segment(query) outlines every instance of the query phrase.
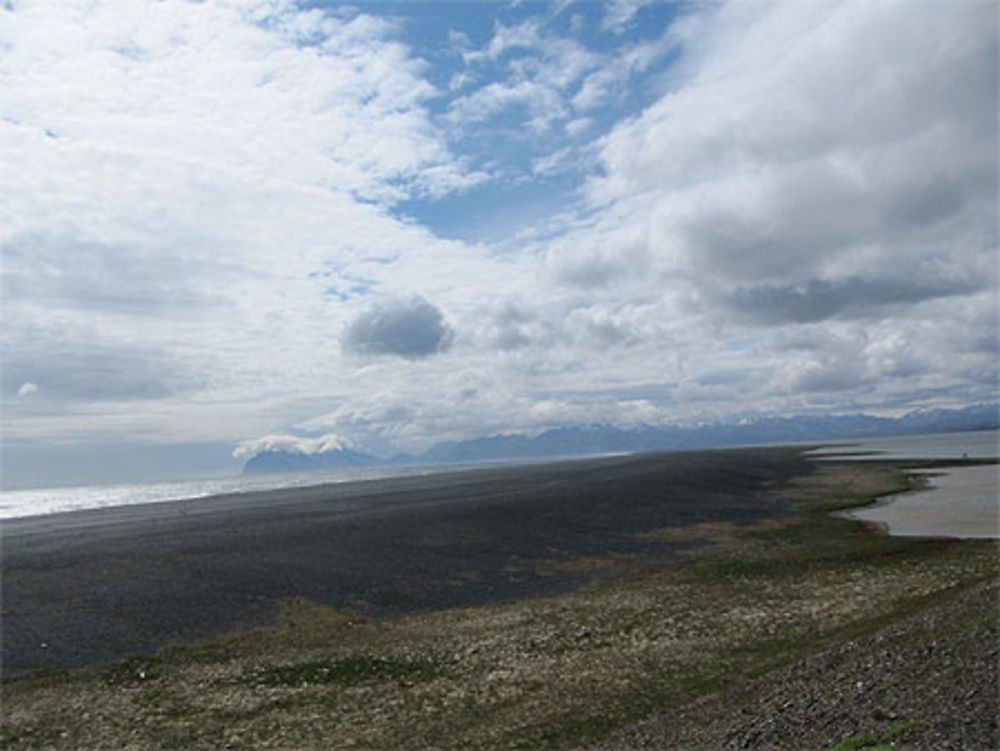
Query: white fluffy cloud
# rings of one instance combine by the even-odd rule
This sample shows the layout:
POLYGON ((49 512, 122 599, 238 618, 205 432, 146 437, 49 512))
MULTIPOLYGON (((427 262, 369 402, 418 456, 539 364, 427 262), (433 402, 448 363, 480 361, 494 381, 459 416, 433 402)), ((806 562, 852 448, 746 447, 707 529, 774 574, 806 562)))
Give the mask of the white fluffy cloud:
POLYGON ((241 441, 233 453, 234 457, 245 460, 264 452, 271 451, 279 451, 309 455, 352 448, 352 444, 342 437, 332 434, 328 434, 315 438, 308 438, 287 434, 272 434, 241 441))
MULTIPOLYGON (((714 321, 700 356, 707 363, 727 339, 763 342, 753 361, 780 363, 792 381, 779 389, 792 394, 824 389, 872 403, 921 391, 920 381, 903 373, 933 374, 941 384, 966 384, 970 359, 989 370, 989 350, 972 351, 996 326, 996 8, 988 3, 937 3, 914 8, 901 3, 726 4, 678 23, 673 32, 685 50, 671 91, 639 116, 614 128, 600 143, 605 174, 591 180, 587 191, 597 212, 591 222, 549 245, 548 263, 562 283, 584 287, 623 285, 634 294, 658 294, 680 303, 680 327, 714 321), (865 341, 863 352, 878 350, 885 340, 912 343, 905 368, 892 356, 857 359, 826 349, 805 360, 773 348, 773 335, 752 326, 796 327, 821 350, 827 330, 865 341), (959 309, 976 310, 971 322, 956 323, 959 309), (953 367, 940 357, 942 350, 956 353, 953 367), (635 282, 640 275, 656 286, 635 282)), ((970 384, 969 394, 989 397, 985 382, 970 384)))
MULTIPOLYGON (((437 195, 480 179, 452 157, 424 104, 435 89, 423 78, 424 63, 410 55, 394 23, 368 15, 299 10, 292 2, 110 3, 21 3, 3 8, 0 102, 0 168, 6 180, 0 201, 6 383, 13 389, 25 379, 47 385, 38 396, 62 402, 63 418, 47 417, 47 429, 79 437, 93 421, 88 404, 102 403, 105 425, 119 400, 172 403, 171 409, 135 404, 141 427, 122 428, 128 434, 225 438, 253 423, 266 428, 289 391, 322 398, 348 379, 339 357, 339 330, 361 309, 365 296, 437 290, 433 269, 461 251, 419 227, 392 219, 385 204, 404 196, 437 195), (227 414, 238 401, 245 415, 234 422, 206 420, 199 414, 210 404, 227 414), (401 259, 417 250, 427 256, 401 259)), ((37 436, 37 411, 11 424, 37 436)), ((464 254, 456 269, 490 263, 479 254, 464 254)))
MULTIPOLYGON (((381 3, 309 8, 283 2, 106 2, 21 2, 0 8, 0 169, 7 188, 0 193, 5 435, 12 440, 241 441, 243 447, 321 446, 329 433, 369 446, 418 450, 437 440, 578 422, 650 423, 717 417, 750 409, 778 412, 960 404, 995 397, 997 340, 997 11, 994 3, 742 2, 676 6, 630 0, 488 23, 440 35, 462 43, 459 52, 420 48, 404 13, 389 17, 381 3), (446 239, 433 231, 434 216, 461 213, 468 205, 491 220, 503 237, 491 244, 446 239), (560 211, 528 225, 518 214, 544 215, 551 185, 560 211)), ((483 14, 512 10, 483 4, 483 14)))
POLYGON ((37 385, 31 382, 24 382, 17 390, 16 395, 23 398, 29 397, 38 391, 37 385))

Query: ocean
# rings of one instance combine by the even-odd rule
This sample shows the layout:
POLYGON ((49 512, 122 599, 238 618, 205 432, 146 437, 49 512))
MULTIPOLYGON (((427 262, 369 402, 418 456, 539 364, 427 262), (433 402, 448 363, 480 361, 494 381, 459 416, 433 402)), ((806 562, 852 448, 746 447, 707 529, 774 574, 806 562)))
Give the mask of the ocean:
POLYGON ((828 459, 861 460, 900 459, 957 459, 961 458, 994 459, 1000 457, 1000 433, 995 430, 906 435, 839 440, 810 454, 821 458, 827 455, 846 453, 851 455, 841 457, 829 456, 828 459))
POLYGON ((401 476, 413 476, 451 470, 455 467, 377 467, 379 468, 347 469, 331 472, 315 472, 291 474, 228 477, 185 481, 60 487, 35 489, 0 491, 0 519, 30 516, 106 507, 203 498, 219 495, 368 480, 401 476))
POLYGON ((885 498, 873 505, 841 515, 883 525, 891 536, 945 537, 995 539, 1000 538, 1000 502, 998 498, 998 467, 994 465, 982 465, 938 470, 922 470, 916 473, 927 477, 928 488, 885 498))
MULTIPOLYGON (((892 536, 946 537, 1000 539, 1000 470, 996 464, 915 471, 927 478, 927 488, 888 497, 875 504, 842 515, 850 518, 881 524, 892 536)), ((871 452, 857 456, 825 456, 826 460, 929 459, 997 459, 999 454, 1000 432, 993 430, 876 438, 852 441, 850 446, 828 447, 812 453, 819 457, 840 452, 871 452)))

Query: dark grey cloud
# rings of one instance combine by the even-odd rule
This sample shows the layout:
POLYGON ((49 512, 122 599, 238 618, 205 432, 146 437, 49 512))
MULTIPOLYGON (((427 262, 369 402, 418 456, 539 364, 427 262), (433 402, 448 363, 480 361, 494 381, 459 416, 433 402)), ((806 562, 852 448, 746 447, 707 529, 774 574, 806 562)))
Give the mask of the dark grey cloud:
POLYGON ((136 248, 83 242, 69 238, 44 235, 19 236, 0 247, 5 261, 0 277, 3 299, 10 301, 29 300, 33 302, 129 314, 161 314, 167 310, 193 305, 204 300, 195 283, 206 271, 183 258, 183 253, 150 253, 136 248))
POLYGON ((607 285, 627 274, 630 268, 623 259, 612 257, 591 256, 564 263, 558 270, 558 278, 563 282, 576 286, 587 288, 599 287, 607 285))
POLYGON ((736 369, 730 368, 709 371, 695 379, 698 384, 704 386, 726 386, 731 387, 744 385, 753 380, 760 380, 762 374, 769 372, 761 368, 746 368, 736 369))
POLYGON ((7 350, 1 368, 4 398, 13 398, 24 383, 34 384, 38 389, 32 396, 43 401, 88 401, 157 399, 190 389, 195 385, 190 378, 182 374, 163 352, 140 348, 130 349, 117 346, 41 339, 34 342, 23 341, 7 350))
POLYGON ((511 350, 523 348, 531 344, 532 339, 528 332, 530 328, 535 322, 536 317, 522 306, 508 301, 494 314, 494 343, 500 350, 511 350))
POLYGON ((922 185, 915 186, 893 197, 893 202, 886 210, 886 220, 903 227, 914 227, 926 224, 931 224, 956 214, 965 206, 967 199, 962 185, 950 180, 938 180, 922 185))
POLYGON ((582 338, 587 344, 602 348, 617 346, 632 346, 639 342, 639 337, 626 326, 607 318, 592 317, 586 323, 582 338))
POLYGON ((822 321, 838 315, 844 316, 861 315, 878 307, 897 304, 913 304, 927 300, 972 292, 977 287, 969 282, 952 280, 915 281, 851 277, 832 281, 813 279, 798 285, 765 284, 740 288, 724 297, 725 304, 738 313, 764 324, 806 323, 822 321))
POLYGON ((823 392, 836 393, 846 391, 860 392, 868 387, 869 379, 856 371, 853 367, 839 363, 835 363, 806 368, 793 379, 793 387, 796 392, 823 392))
POLYGON ((342 345, 346 352, 365 355, 393 355, 411 359, 420 359, 448 350, 454 337, 454 332, 446 322, 440 310, 421 296, 386 300, 372 305, 359 314, 347 327, 343 334, 342 345))
POLYGON ((830 255, 851 241, 850 235, 840 226, 823 226, 824 222, 792 219, 775 212, 779 216, 763 218, 741 215, 734 211, 710 209, 698 216, 685 221, 682 226, 684 240, 691 251, 693 262, 701 277, 737 280, 750 280, 781 277, 791 274, 808 275, 821 257, 830 255))

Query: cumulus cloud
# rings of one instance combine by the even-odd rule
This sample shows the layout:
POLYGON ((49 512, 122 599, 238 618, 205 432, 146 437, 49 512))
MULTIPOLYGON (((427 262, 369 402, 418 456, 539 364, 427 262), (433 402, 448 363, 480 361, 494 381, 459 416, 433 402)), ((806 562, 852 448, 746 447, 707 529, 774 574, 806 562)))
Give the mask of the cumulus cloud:
POLYGON ((529 3, 483 4, 453 24, 457 49, 440 51, 447 33, 377 3, 307 7, 290 2, 137 3, 71 0, 63 4, 0 3, 0 131, 2 300, 5 432, 40 439, 71 436, 196 441, 265 435, 257 446, 310 448, 320 432, 351 436, 381 449, 579 421, 661 421, 723 417, 732 411, 958 404, 995 397, 997 338, 997 11, 993 3, 743 2, 667 5, 636 0, 576 6, 573 17, 529 3), (491 227, 479 244, 436 236, 462 221, 491 227), (399 290, 420 290, 425 297, 392 297, 399 290), (37 383, 34 399, 17 390, 37 383))
POLYGON ((38 392, 38 387, 34 382, 27 381, 20 386, 16 392, 18 397, 27 397, 38 392))
POLYGON ((996 10, 986 3, 932 4, 915 12, 901 5, 844 2, 833 4, 726 4, 707 14, 685 46, 687 78, 638 118, 615 128, 602 142, 606 174, 590 183, 592 199, 613 202, 651 192, 664 198, 654 211, 670 229, 668 244, 678 249, 681 263, 697 272, 699 283, 824 279, 837 265, 859 264, 861 255, 872 256, 901 275, 913 273, 906 264, 915 257, 952 255, 956 242, 944 247, 944 226, 957 239, 979 237, 954 264, 972 262, 970 255, 988 252, 994 245, 996 118, 996 10))
POLYGON ((676 347, 678 337, 684 342, 686 385, 705 365, 725 358, 744 370, 759 366, 796 375, 776 393, 760 380, 753 385, 759 402, 787 410, 808 406, 808 393, 846 396, 874 404, 907 393, 919 400, 933 374, 939 394, 960 383, 967 399, 983 394, 977 369, 986 368, 996 330, 997 78, 996 8, 986 3, 934 4, 921 8, 847 1, 820 5, 796 3, 727 3, 704 7, 680 20, 669 32, 681 52, 666 94, 637 117, 620 123, 599 141, 603 171, 588 182, 591 216, 547 244, 546 259, 553 281, 587 294, 594 310, 607 303, 611 289, 620 301, 658 299, 671 310, 658 335, 647 326, 643 357, 652 357, 653 342, 676 347), (776 339, 799 327, 812 342, 813 357, 804 360, 782 349, 776 339), (822 325, 860 343, 864 357, 844 353, 816 328, 822 325), (900 341, 902 335, 910 342, 908 356, 877 349, 876 342, 900 341))
POLYGON ((650 251, 647 223, 644 219, 634 216, 623 216, 621 211, 612 210, 582 231, 570 233, 551 242, 545 258, 546 269, 557 282, 589 289, 600 288, 642 275, 649 269, 650 251))
MULTIPOLYGON (((395 220, 386 207, 402 198, 441 195, 479 178, 454 156, 427 108, 436 88, 425 79, 426 66, 402 40, 399 22, 350 9, 306 9, 288 2, 142 4, 103 0, 59 4, 0 4, 0 111, 0 170, 6 177, 0 201, 3 361, 8 435, 73 437, 120 430, 131 440, 202 440, 263 433, 287 423, 282 411, 298 399, 328 403, 329 392, 352 380, 352 366, 330 362, 329 351, 352 308, 331 306, 328 290, 373 290, 405 265, 407 277, 423 278, 425 264, 400 257, 416 252, 444 267, 462 250, 412 223, 395 220), (28 380, 41 386, 38 400, 16 399, 14 389, 28 380), (86 411, 95 400, 102 403, 100 415, 86 411), (37 419, 43 407, 60 413, 37 419)), ((463 273, 483 275, 483 254, 462 254, 463 273)))
POLYGON ((484 372, 464 371, 442 379, 438 391, 402 389, 374 394, 296 426, 303 430, 334 430, 360 436, 367 447, 373 445, 380 439, 389 439, 394 447, 414 452, 423 451, 438 442, 501 433, 538 432, 569 423, 608 423, 625 426, 663 422, 671 411, 653 400, 630 393, 628 389, 595 392, 564 390, 528 398, 484 372))
POLYGON ((497 308, 492 315, 492 325, 490 335, 494 345, 503 350, 515 350, 529 345, 533 337, 537 338, 538 334, 535 315, 530 312, 521 304, 508 301, 497 308))
POLYGON ((406 298, 396 298, 373 303, 349 323, 342 337, 342 345, 347 352, 363 355, 393 355, 413 360, 425 358, 445 351, 451 346, 454 333, 439 309, 422 297, 417 295, 406 298))
MULTIPOLYGON (((266 175, 330 186, 384 201, 403 196, 402 186, 420 189, 422 169, 451 163, 446 145, 435 134, 421 103, 435 91, 420 75, 420 64, 395 37, 398 30, 392 22, 363 14, 333 15, 287 3, 234 4, 217 2, 143 7, 127 2, 65 3, 59 8, 27 7, 5 14, 8 43, 4 71, 22 84, 3 88, 6 137, 19 144, 52 131, 59 139, 45 139, 49 152, 106 144, 135 158, 172 153, 180 166, 189 160, 236 171, 247 179, 266 175)), ((440 182, 462 182, 461 169, 436 173, 440 182)))
POLYGON ((277 451, 310 455, 353 448, 353 444, 342 437, 334 434, 326 434, 322 436, 313 438, 287 434, 271 434, 260 437, 241 441, 233 452, 233 457, 242 460, 248 460, 259 454, 271 451, 277 451))

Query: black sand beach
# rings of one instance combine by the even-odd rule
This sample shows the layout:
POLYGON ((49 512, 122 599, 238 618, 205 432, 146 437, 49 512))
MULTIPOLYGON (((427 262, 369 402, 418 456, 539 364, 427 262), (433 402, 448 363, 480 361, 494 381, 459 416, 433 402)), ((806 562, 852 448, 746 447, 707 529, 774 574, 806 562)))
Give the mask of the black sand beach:
POLYGON ((834 751, 874 746, 925 750, 998 748, 996 587, 1000 566, 996 541, 898 537, 832 513, 920 487, 910 462, 823 462, 804 459, 796 447, 618 457, 322 487, 23 519, 4 526, 4 659, 0 746, 13 749, 166 748, 733 748, 834 751))
POLYGON ((590 578, 643 563, 669 560, 699 540, 653 539, 640 533, 713 521, 750 523, 791 513, 787 505, 766 495, 766 489, 812 469, 798 448, 769 448, 616 457, 385 480, 86 511, 5 521, 2 531, 3 593, 2 671, 6 677, 47 668, 87 666, 244 626, 268 623, 282 598, 298 597, 375 616, 552 594, 581 585, 590 578))

